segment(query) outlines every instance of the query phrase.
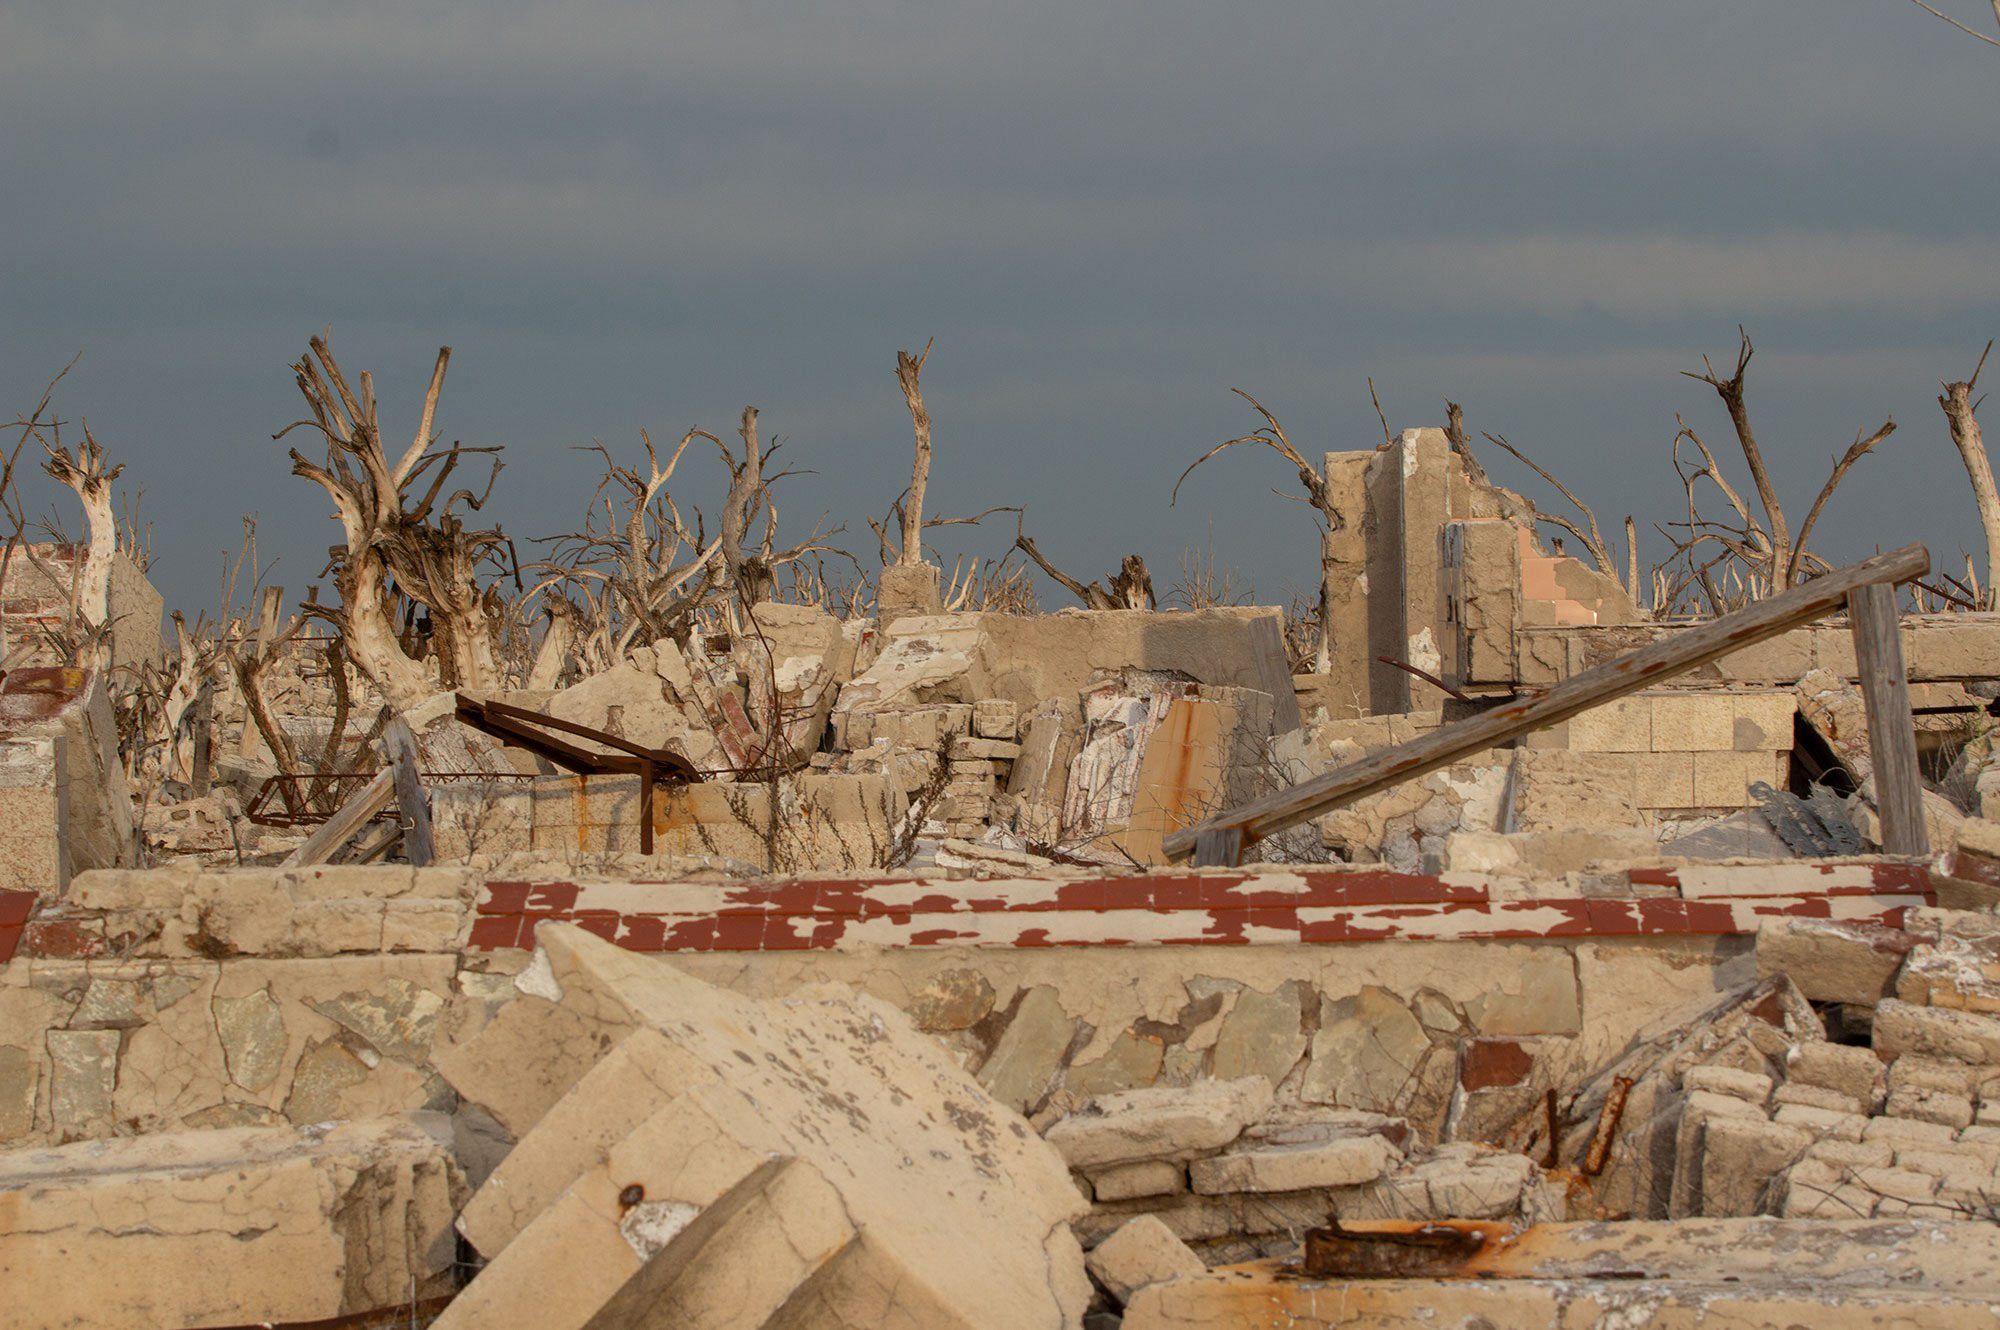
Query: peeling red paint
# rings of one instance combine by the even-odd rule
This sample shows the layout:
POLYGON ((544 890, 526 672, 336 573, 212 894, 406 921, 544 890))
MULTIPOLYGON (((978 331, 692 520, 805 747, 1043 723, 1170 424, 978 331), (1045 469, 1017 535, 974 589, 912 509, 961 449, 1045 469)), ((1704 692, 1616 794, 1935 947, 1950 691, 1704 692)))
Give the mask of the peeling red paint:
MULTIPOLYGON (((469 944, 479 951, 531 946, 539 921, 575 922, 632 950, 651 952, 749 951, 957 945, 1019 947, 1528 940, 1743 934, 1771 916, 1822 918, 1879 930, 1898 928, 1908 908, 1935 900, 1922 865, 1867 864, 1869 886, 1855 885, 1855 865, 1833 865, 1847 872, 1812 874, 1813 888, 1767 895, 1785 882, 1769 874, 1798 865, 1712 866, 1677 896, 1489 900, 1485 885, 1377 869, 1276 874, 1149 873, 1069 879, 987 879, 963 884, 907 878, 799 879, 736 883, 589 883, 497 881, 488 885, 477 905, 469 944), (659 888, 660 909, 631 909, 634 886, 659 888)), ((32 893, 0 893, 0 910, 23 915, 32 893)))

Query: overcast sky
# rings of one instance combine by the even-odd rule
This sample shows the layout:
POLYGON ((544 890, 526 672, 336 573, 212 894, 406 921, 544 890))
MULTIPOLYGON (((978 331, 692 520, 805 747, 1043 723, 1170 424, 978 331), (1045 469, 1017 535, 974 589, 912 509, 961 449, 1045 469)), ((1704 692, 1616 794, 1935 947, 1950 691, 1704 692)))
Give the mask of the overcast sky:
MULTIPOLYGON (((1680 499, 1667 458, 1677 410, 1719 443, 1728 427, 1712 392, 1676 373, 1731 354, 1739 321, 1757 338, 1751 407, 1796 524, 1837 452, 1890 414, 1902 428, 1852 478, 1821 524, 1829 557, 1923 538, 1944 562, 1975 543, 1975 510, 1934 398, 2000 329, 2000 172, 1994 169, 2000 54, 1898 0, 1300 4, 853 3, 172 3, 0 0, 0 159, 7 184, 0 294, 0 416, 26 410, 52 372, 84 352, 59 394, 143 488, 169 602, 212 608, 221 556, 253 513, 278 580, 297 592, 340 537, 320 492, 291 475, 275 431, 302 413, 286 366, 325 325, 347 371, 374 370, 391 437, 410 432, 435 347, 455 347, 440 420, 449 437, 507 448, 495 508, 517 538, 570 527, 596 476, 575 447, 598 439, 624 454, 697 423, 725 434, 747 401, 815 475, 780 493, 788 522, 829 514, 873 565, 866 522, 908 481, 909 427, 893 378, 894 351, 937 339, 924 379, 938 434, 931 505, 944 514, 1020 502, 1045 553, 1086 579, 1141 551, 1164 593, 1185 548, 1206 541, 1272 602, 1313 582, 1314 528, 1275 456, 1227 455, 1169 509, 1173 477, 1206 446, 1254 423, 1230 386, 1256 393, 1310 454, 1379 442, 1367 375, 1396 427, 1441 423, 1444 395, 1557 470, 1612 525, 1671 518, 1680 499)), ((675 494, 705 506, 721 494, 720 466, 704 457, 675 494)), ((998 555, 1014 535, 1004 516, 953 545, 998 555)), ((1543 498, 1530 476, 1486 449, 1494 473, 1543 498)))

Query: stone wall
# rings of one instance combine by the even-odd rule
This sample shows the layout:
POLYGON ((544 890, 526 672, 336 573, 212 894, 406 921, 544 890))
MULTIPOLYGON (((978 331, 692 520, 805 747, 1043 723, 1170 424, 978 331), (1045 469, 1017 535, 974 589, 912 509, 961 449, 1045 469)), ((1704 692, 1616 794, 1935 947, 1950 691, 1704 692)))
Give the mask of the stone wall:
POLYGON ((135 852, 134 814, 118 751, 116 726, 103 677, 92 671, 53 667, 22 667, 8 671, 0 682, 0 888, 23 888, 52 896, 61 891, 75 871, 129 864, 135 852))
MULTIPOLYGON (((653 809, 654 853, 727 862, 757 871, 797 871, 809 866, 830 871, 853 871, 880 865, 889 854, 908 804, 900 786, 878 774, 809 774, 786 778, 779 788, 777 816, 772 815, 770 787, 758 783, 718 781, 655 788, 653 809)), ((477 855, 485 862, 529 851, 547 861, 585 863, 639 850, 641 788, 637 776, 564 776, 525 781, 463 782, 436 786, 431 795, 439 860, 462 861, 477 855)))
POLYGON ((1194 872, 1003 879, 830 878, 735 881, 494 880, 467 869, 148 870, 82 873, 61 902, 0 901, 0 1144, 46 1143, 196 1127, 298 1123, 454 1106, 432 1067, 444 1049, 477 1031, 512 988, 542 922, 571 922, 629 949, 669 955, 696 976, 749 995, 778 996, 827 979, 853 984, 911 1013, 1004 1103, 1041 1115, 1117 1089, 1258 1075, 1285 1101, 1407 1116, 1426 1137, 1502 1134, 1511 1120, 1493 1091, 1596 1064, 1659 1011, 1746 978, 1749 938, 1762 921, 1809 915, 1888 925, 1935 897, 1921 866, 1857 863, 1636 870, 1567 897, 1502 877, 1430 877, 1373 870, 1194 872))

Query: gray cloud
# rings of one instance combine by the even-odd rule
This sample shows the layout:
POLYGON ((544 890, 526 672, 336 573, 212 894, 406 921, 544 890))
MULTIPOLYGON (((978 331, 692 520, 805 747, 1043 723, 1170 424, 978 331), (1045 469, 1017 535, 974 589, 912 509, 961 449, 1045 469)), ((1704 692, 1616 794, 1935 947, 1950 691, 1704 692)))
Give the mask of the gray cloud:
MULTIPOLYGON (((1609 7, 1569 0, 1509 4, 1005 5, 726 3, 279 4, 106 2, 0 8, 0 156, 12 188, 0 284, 0 403, 21 404, 81 346, 87 353, 63 395, 145 484, 169 593, 191 605, 211 599, 214 560, 248 510, 299 587, 336 530, 269 436, 297 412, 285 364, 328 322, 346 363, 374 368, 389 408, 412 407, 436 345, 456 346, 444 427, 509 449, 497 509, 524 537, 564 526, 591 487, 574 445, 725 424, 753 400, 805 465, 787 512, 862 525, 900 487, 908 432, 888 369, 894 347, 939 337, 926 388, 940 423, 935 498, 951 511, 1025 499, 1044 547, 1083 570, 1139 547, 1163 568, 1207 536, 1272 599, 1311 577, 1310 523, 1270 491, 1283 470, 1232 456, 1174 510, 1166 492, 1184 461, 1247 423, 1228 386, 1256 391, 1310 448, 1366 447, 1378 434, 1363 379, 1372 374, 1398 424, 1432 421, 1446 393, 1556 467, 1610 516, 1669 516, 1672 417, 1715 410, 1677 371, 1730 347, 1739 320, 1759 337, 1752 401, 1789 491, 1814 489, 1832 451, 1891 411, 1904 428, 1823 524, 1836 554, 1917 536, 1956 551, 1974 520, 1931 396, 2000 326, 2000 268, 1988 261, 2000 185, 1966 153, 1991 133, 1997 68, 1990 51, 1893 0, 1609 7)), ((1012 532, 954 533, 970 551, 1002 549, 1012 532)))

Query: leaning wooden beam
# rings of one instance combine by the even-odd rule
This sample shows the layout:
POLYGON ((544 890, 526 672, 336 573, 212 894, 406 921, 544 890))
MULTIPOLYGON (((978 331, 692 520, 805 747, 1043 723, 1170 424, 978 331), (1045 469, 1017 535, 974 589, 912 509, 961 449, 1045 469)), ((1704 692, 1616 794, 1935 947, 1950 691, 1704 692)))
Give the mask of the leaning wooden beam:
POLYGON ((1857 669, 1867 717, 1874 801, 1880 816, 1880 845, 1886 854, 1921 857, 1929 854, 1922 785, 1900 635, 1900 620, 1894 588, 1877 584, 1856 588, 1848 597, 1850 624, 1856 650, 1857 669))
POLYGON ((1898 584, 1924 575, 1931 565, 1926 547, 1914 544, 1848 566, 1737 611, 1666 636, 1633 653, 1568 677, 1538 696, 1521 698, 1224 812, 1207 821, 1167 836, 1162 847, 1169 858, 1187 858, 1203 835, 1231 828, 1241 832, 1244 846, 1364 796, 1431 771, 1534 730, 1541 729, 1742 648, 1769 639, 1842 607, 1849 593, 1859 587, 1898 584))
POLYGON ((325 862, 346 843, 396 795, 395 773, 390 769, 383 769, 363 789, 344 804, 303 844, 282 861, 282 867, 310 866, 325 862))
POLYGON ((406 861, 415 866, 428 866, 434 861, 434 838, 428 799, 425 793, 418 767, 418 748, 408 724, 400 715, 385 724, 381 736, 382 750, 394 779, 406 861))

